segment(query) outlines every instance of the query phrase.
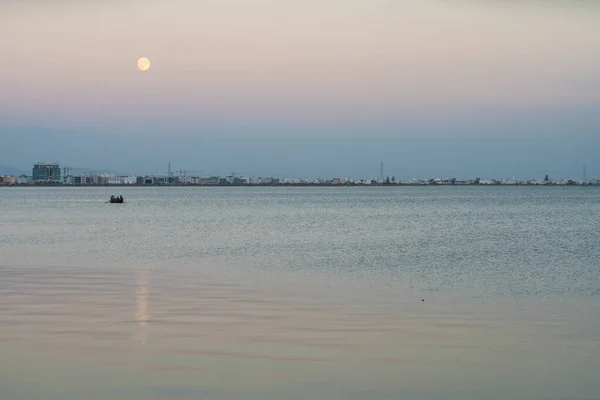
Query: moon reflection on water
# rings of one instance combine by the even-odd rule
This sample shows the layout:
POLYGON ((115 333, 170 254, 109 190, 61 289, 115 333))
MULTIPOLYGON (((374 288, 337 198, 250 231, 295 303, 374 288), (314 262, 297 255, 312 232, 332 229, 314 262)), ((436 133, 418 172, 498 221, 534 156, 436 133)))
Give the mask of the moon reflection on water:
POLYGON ((140 328, 138 336, 139 341, 143 344, 146 344, 147 336, 146 326, 149 320, 148 305, 149 291, 149 279, 150 271, 146 269, 141 269, 136 271, 136 310, 135 319, 138 323, 140 328))

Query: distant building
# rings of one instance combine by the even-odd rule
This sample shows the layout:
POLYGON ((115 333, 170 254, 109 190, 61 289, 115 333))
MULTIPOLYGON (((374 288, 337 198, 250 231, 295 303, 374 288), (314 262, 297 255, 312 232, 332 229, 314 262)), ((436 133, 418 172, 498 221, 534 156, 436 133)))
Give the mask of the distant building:
POLYGON ((61 169, 59 163, 38 163, 34 165, 32 172, 32 179, 34 183, 61 183, 61 169))
POLYGON ((23 175, 17 178, 17 184, 27 184, 32 182, 31 178, 23 175))
POLYGON ((86 185, 87 183, 87 177, 85 176, 76 176, 74 177, 73 178, 73 185, 86 185))
POLYGON ((219 178, 217 177, 212 177, 208 178, 200 178, 199 183, 201 185, 214 185, 218 184, 219 178))

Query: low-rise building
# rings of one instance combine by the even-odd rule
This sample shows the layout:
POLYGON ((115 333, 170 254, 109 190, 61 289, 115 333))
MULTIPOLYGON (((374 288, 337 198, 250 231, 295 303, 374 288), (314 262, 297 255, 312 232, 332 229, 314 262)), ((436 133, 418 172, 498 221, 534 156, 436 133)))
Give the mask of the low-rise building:
POLYGON ((199 180, 199 184, 202 185, 216 185, 218 182, 219 178, 217 177, 211 177, 209 178, 200 178, 199 180))
POLYGON ((22 175, 17 178, 17 182, 16 183, 21 185, 22 184, 28 184, 32 183, 32 179, 33 178, 22 175))

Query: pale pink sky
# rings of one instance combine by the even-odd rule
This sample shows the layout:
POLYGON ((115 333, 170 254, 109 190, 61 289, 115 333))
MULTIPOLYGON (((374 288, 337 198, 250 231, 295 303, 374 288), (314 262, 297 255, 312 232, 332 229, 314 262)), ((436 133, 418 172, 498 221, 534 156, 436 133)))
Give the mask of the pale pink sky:
POLYGON ((468 109, 473 107, 532 108, 598 104, 600 100, 600 7, 577 2, 548 7, 540 3, 502 6, 502 2, 444 1, 324 0, 319 1, 157 0, 122 2, 57 2, 53 4, 0 5, 0 86, 0 105, 5 113, 50 121, 65 120, 96 121, 113 118, 193 118, 280 120, 316 120, 365 119, 426 110, 468 109), (136 69, 137 57, 147 56, 153 65, 145 74, 136 69))

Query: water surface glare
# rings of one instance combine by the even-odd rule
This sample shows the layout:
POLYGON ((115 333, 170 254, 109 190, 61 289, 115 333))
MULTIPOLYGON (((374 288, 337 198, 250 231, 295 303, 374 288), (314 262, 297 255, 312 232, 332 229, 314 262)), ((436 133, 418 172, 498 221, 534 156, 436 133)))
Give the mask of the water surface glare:
POLYGON ((597 399, 600 392, 600 245, 600 190, 593 188, 120 188, 127 204, 104 204, 113 189, 0 189, 0 331, 0 391, 3 399, 399 399, 597 399))

